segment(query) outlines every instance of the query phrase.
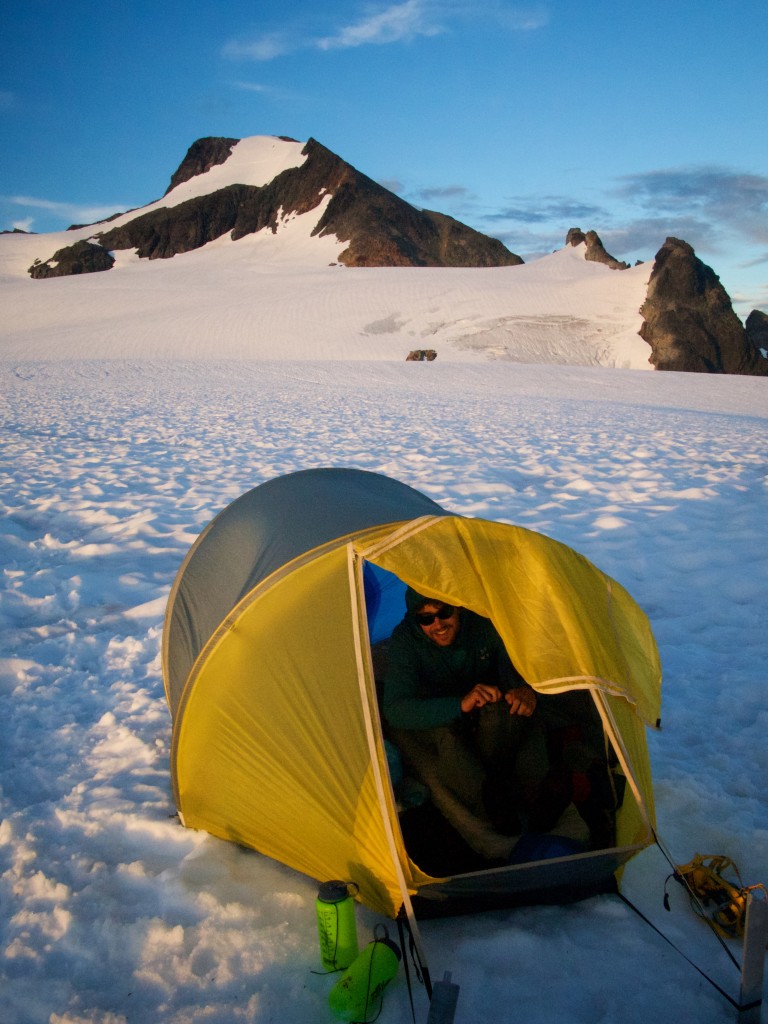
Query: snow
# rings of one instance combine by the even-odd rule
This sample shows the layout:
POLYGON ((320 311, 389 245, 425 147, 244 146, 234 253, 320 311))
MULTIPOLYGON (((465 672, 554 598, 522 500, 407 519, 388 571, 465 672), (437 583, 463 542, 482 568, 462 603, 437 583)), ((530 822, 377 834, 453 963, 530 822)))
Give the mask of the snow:
POLYGON ((133 252, 116 251, 113 270, 79 277, 33 282, 27 272, 35 259, 46 263, 58 250, 148 212, 237 183, 261 185, 304 160, 301 143, 260 136, 239 141, 228 160, 182 184, 158 201, 104 223, 46 235, 7 234, 0 236, 0 292, 3 298, 0 352, 13 359, 88 358, 141 358, 148 351, 158 358, 208 358, 214 344, 220 358, 401 360, 413 348, 436 348, 440 361, 487 362, 489 358, 524 363, 543 363, 649 369, 650 347, 637 336, 652 263, 617 272, 585 259, 586 246, 566 247, 536 262, 517 267, 458 269, 407 268, 353 269, 337 264, 348 240, 313 233, 331 198, 323 195, 317 208, 304 214, 281 214, 275 232, 268 228, 233 242, 227 235, 195 251, 165 260, 139 260, 133 252))
MULTIPOLYGON (((678 863, 698 852, 731 855, 748 883, 768 882, 768 697, 764 619, 768 604, 766 384, 763 379, 635 372, 606 364, 637 365, 630 341, 649 268, 613 273, 566 250, 530 266, 489 271, 354 271, 310 261, 298 217, 275 236, 282 256, 256 239, 214 245, 158 265, 124 259, 114 272, 33 283, 22 274, 47 238, 4 236, 0 295, 0 410, 2 414, 0 648, 0 969, 3 1024, 169 1024, 332 1020, 326 996, 335 979, 320 974, 312 880, 257 854, 179 826, 169 780, 170 723, 160 672, 162 616, 170 585, 192 541, 215 514, 243 491, 279 474, 316 465, 350 466, 395 476, 459 513, 518 523, 569 543, 626 586, 651 617, 665 671, 662 731, 649 735, 661 836, 678 863), (405 363, 411 347, 438 347, 434 363, 405 363), (597 327, 610 339, 605 363, 594 355, 597 327), (491 347, 504 345, 508 358, 489 358, 491 347)), ((433 980, 450 971, 461 988, 456 1024, 520 1018, 530 1024, 645 1024, 646 1019, 731 1022, 735 1010, 651 929, 614 896, 569 905, 487 913, 420 924, 433 980)), ((652 849, 632 861, 624 879, 627 894, 732 995, 738 993, 738 973, 674 885, 670 915, 661 908, 667 863, 652 849)), ((403 972, 387 990, 380 1024, 411 1019, 403 972)), ((360 941, 369 941, 379 917, 358 907, 360 941)), ((426 997, 416 987, 417 1020, 427 1019, 426 997)))
POLYGON ((275 235, 268 229, 233 242, 226 238, 169 260, 145 261, 120 251, 113 271, 37 282, 21 276, 36 258, 44 259, 74 237, 0 237, 0 283, 4 305, 0 350, 9 358, 141 358, 147 350, 159 358, 207 358, 213 348, 220 358, 402 360, 412 348, 434 348, 440 361, 485 362, 490 358, 522 362, 612 366, 649 370, 650 347, 639 338, 640 314, 651 266, 645 265, 619 272, 584 260, 582 252, 561 251, 527 266, 484 269, 345 268, 334 264, 342 246, 334 236, 310 237, 310 232, 328 201, 326 197, 317 211, 284 219, 275 235), (47 302, 39 302, 44 287, 47 302))

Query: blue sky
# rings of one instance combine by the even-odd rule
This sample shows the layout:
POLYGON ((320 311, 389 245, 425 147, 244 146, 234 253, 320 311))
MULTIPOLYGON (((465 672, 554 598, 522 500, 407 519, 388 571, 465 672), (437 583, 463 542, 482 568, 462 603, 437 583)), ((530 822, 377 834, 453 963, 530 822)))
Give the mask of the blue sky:
POLYGON ((334 4, 175 0, 3 0, 0 10, 0 228, 51 231, 144 204, 160 196, 192 141, 203 136, 287 135, 303 141, 312 136, 359 169, 417 206, 440 210, 502 240, 526 260, 561 247, 570 226, 597 230, 613 255, 631 261, 652 258, 668 234, 685 239, 720 276, 740 313, 768 306, 768 132, 766 122, 765 54, 768 50, 767 0, 651 0, 552 0, 520 4, 495 0, 409 0, 369 3, 340 0, 334 4))

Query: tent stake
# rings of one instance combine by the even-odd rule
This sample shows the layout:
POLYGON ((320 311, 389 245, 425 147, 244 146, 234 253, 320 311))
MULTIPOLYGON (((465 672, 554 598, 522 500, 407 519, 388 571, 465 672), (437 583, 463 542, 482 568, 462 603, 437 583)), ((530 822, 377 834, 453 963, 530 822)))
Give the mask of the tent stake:
POLYGON ((748 891, 747 897, 739 1005, 744 1008, 738 1011, 738 1024, 760 1024, 766 946, 768 942, 768 894, 761 886, 748 891), (758 898, 757 893, 763 894, 758 898))

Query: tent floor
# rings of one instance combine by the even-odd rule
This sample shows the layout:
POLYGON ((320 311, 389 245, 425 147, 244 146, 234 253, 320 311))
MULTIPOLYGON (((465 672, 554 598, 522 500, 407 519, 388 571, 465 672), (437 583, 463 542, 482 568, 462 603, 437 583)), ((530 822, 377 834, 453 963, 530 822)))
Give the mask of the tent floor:
POLYGON ((573 873, 567 869, 546 871, 531 871, 530 887, 523 882, 517 870, 518 884, 508 889, 499 876, 503 863, 487 861, 472 850, 432 804, 428 801, 422 805, 405 811, 400 816, 401 831, 410 858, 421 870, 435 878, 453 878, 460 882, 461 876, 472 875, 465 889, 460 883, 453 892, 442 892, 442 886, 435 887, 442 893, 438 896, 420 895, 413 897, 414 910, 419 918, 451 916, 488 910, 547 904, 571 903, 597 895, 618 892, 614 872, 625 857, 614 858, 607 850, 605 857, 598 852, 594 854, 594 870, 585 871, 584 854, 576 858, 578 870, 573 873), (487 873, 488 885, 482 882, 487 873))

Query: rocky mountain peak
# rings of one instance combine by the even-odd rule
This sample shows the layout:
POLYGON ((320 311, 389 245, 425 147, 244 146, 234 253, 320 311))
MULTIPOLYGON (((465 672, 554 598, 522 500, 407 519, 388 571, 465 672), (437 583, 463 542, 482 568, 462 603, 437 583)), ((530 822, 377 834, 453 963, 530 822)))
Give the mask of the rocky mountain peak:
MULTIPOLYGON (((301 150, 302 162, 279 171, 262 186, 235 182, 169 205, 159 202, 110 228, 95 231, 90 240, 108 251, 134 249, 140 258, 161 259, 192 251, 228 233, 233 241, 266 229, 276 233, 282 221, 317 210, 317 220, 309 224, 311 236, 333 236, 339 239, 338 262, 347 266, 368 267, 396 266, 453 267, 485 267, 514 265, 524 262, 501 243, 445 215, 415 208, 357 170, 312 138, 301 150)), ((228 161, 239 139, 209 137, 195 141, 172 176, 166 196, 177 187, 228 161)), ((65 274, 76 263, 62 252, 36 265, 35 278, 65 274)), ((79 272, 87 272, 87 266, 78 260, 79 272)))
POLYGON ((606 251, 597 232, 591 230, 584 233, 580 228, 574 227, 568 230, 565 244, 574 247, 586 242, 585 260, 601 263, 612 269, 622 270, 629 268, 629 263, 617 260, 606 251))
POLYGON ((668 237, 656 256, 648 287, 646 300, 640 311, 645 320, 639 332, 652 348, 651 363, 658 369, 698 372, 768 375, 768 362, 748 339, 746 330, 733 310, 730 298, 712 269, 702 262, 688 243, 673 237, 668 237))

